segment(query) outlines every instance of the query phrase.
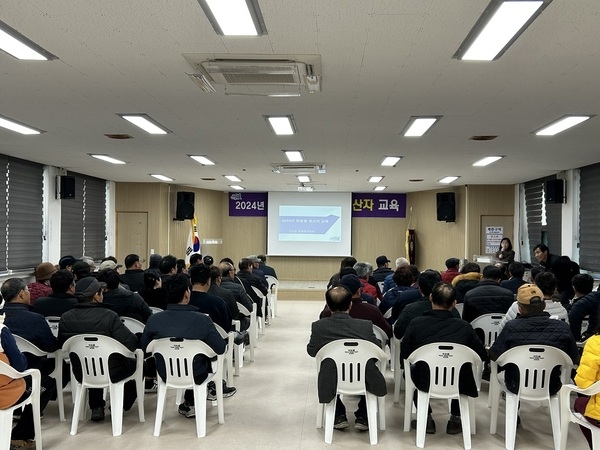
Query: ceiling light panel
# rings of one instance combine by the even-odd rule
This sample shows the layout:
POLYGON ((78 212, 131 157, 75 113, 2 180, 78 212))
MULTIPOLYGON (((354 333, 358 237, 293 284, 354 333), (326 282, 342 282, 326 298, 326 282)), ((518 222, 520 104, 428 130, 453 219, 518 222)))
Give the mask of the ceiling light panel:
POLYGON ((588 115, 582 115, 580 116, 565 116, 556 121, 555 121, 535 132, 536 135, 541 136, 553 136, 559 133, 577 125, 589 119, 594 116, 588 115))
POLYGON ((264 116, 272 130, 275 134, 279 136, 286 135, 291 135, 295 134, 296 130, 294 125, 293 116, 289 115, 290 116, 264 116))
POLYGON ((127 164, 126 162, 113 158, 108 155, 104 154, 89 154, 89 156, 91 156, 95 158, 112 164, 119 165, 127 164))
POLYGON ((375 183, 377 183, 383 180, 384 177, 382 176, 371 176, 368 180, 368 182, 375 183))
POLYGON ((45 131, 39 130, 34 128, 16 121, 8 117, 0 116, 0 127, 22 134, 27 135, 31 135, 40 134, 45 131))
POLYGON ((205 155, 188 155, 188 156, 196 161, 201 164, 206 166, 207 165, 215 165, 215 162, 210 159, 205 155))
POLYGON ((500 57, 516 40, 552 0, 492 0, 456 52, 454 58, 464 60, 491 61, 500 57))
POLYGON ((375 191, 383 191, 388 187, 386 186, 377 186, 372 190, 375 191))
POLYGON ((3 22, 0 21, 0 49, 14 57, 21 60, 52 60, 57 59, 57 57, 33 42, 3 22))
POLYGON ((245 190, 245 188, 241 186, 237 185, 231 185, 229 186, 231 189, 238 190, 245 190))
POLYGON ((118 114, 119 116, 128 121, 134 125, 151 134, 155 134, 162 135, 170 133, 171 131, 164 127, 156 121, 146 114, 118 114))
POLYGON ((150 174, 150 176, 151 176, 162 181, 171 182, 175 180, 167 176, 160 174, 150 174))
POLYGON ((303 151, 299 150, 283 150, 284 153, 289 162, 301 162, 305 160, 304 156, 303 151))
POLYGON ((225 178, 232 182, 241 182, 242 180, 238 177, 234 175, 224 175, 225 178))
POLYGON ((298 176, 297 177, 298 181, 302 183, 310 183, 311 181, 311 180, 310 176, 306 175, 300 175, 298 176))
POLYGON ((439 180, 439 183, 443 184, 447 184, 451 183, 459 178, 459 176, 448 176, 439 180))
POLYGON ((396 165, 402 158, 401 156, 385 156, 383 160, 381 161, 380 165, 382 166, 395 167, 396 165))
POLYGON ((224 36, 255 36, 267 34, 265 23, 257 0, 198 0, 210 23, 218 34, 224 36))
POLYGON ((491 164, 503 158, 505 156, 487 156, 477 161, 472 164, 474 167, 483 167, 491 164))
POLYGON ((412 116, 409 122, 405 128, 403 135, 406 137, 420 137, 424 135, 442 116, 412 116))

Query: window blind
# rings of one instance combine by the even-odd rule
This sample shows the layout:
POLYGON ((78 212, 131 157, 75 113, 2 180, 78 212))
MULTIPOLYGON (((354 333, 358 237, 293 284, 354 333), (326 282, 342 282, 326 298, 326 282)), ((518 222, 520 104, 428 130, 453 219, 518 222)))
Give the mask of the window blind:
POLYGON ((592 271, 600 271, 600 202, 598 202, 598 197, 600 190, 600 163, 580 168, 580 205, 579 209, 580 261, 581 268, 592 271))

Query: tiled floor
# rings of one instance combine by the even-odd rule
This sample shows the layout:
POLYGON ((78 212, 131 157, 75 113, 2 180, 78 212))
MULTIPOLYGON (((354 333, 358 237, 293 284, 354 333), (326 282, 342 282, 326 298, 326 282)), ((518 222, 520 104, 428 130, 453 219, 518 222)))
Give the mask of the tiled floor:
MULTIPOLYGON (((316 414, 316 370, 314 362, 305 352, 310 332, 310 323, 316 319, 323 304, 315 301, 280 301, 278 307, 279 316, 272 320, 265 336, 260 337, 255 356, 256 361, 242 367, 241 376, 234 379, 238 393, 225 401, 225 424, 218 425, 216 408, 208 404, 207 423, 207 437, 200 439, 196 438, 194 421, 179 415, 174 404, 174 393, 168 400, 169 406, 159 439, 152 435, 156 406, 155 395, 146 395, 146 423, 137 422, 136 406, 124 416, 123 435, 112 438, 109 415, 104 423, 81 422, 77 436, 69 436, 69 422, 59 422, 56 404, 48 405, 43 422, 43 443, 45 448, 76 449, 182 449, 191 446, 203 446, 207 448, 250 449, 311 449, 328 447, 323 441, 323 430, 315 428, 316 414)), ((521 415, 523 424, 517 433, 516 443, 517 449, 549 449, 553 447, 548 407, 523 403, 521 415)), ((387 371, 389 393, 386 399, 387 430, 379 433, 379 448, 415 448, 415 432, 402 432, 403 410, 398 404, 392 404, 392 373, 387 371)), ((472 449, 504 449, 503 410, 499 416, 498 435, 489 435, 490 410, 486 407, 487 387, 485 382, 482 394, 476 401, 477 419, 477 434, 472 437, 472 449)), ((462 449, 462 435, 449 436, 444 433, 447 419, 447 402, 435 400, 433 408, 438 430, 437 435, 427 435, 425 446, 429 449, 462 449)), ((342 431, 334 431, 333 446, 341 448, 363 448, 369 445, 368 433, 349 429, 342 431)), ((586 449, 587 445, 575 425, 571 424, 568 443, 570 450, 586 449)), ((70 396, 67 395, 67 416, 70 421, 70 396)), ((350 412, 353 408, 353 400, 347 400, 350 412)))

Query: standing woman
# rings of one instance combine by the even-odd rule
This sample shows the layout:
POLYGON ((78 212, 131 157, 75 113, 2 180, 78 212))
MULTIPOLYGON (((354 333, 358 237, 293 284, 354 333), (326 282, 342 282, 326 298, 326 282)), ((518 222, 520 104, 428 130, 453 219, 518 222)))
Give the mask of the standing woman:
POLYGON ((514 262, 515 253, 513 249, 512 244, 509 238, 503 237, 500 244, 499 250, 496 252, 495 257, 502 262, 508 265, 514 262))

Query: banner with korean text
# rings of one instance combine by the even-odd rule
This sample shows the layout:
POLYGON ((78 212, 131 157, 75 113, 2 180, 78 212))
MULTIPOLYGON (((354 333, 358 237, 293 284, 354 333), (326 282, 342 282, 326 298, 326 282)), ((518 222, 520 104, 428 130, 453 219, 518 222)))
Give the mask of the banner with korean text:
POLYGON ((374 217, 397 218, 406 218, 406 206, 407 198, 406 194, 358 193, 352 193, 352 217, 374 217))
POLYGON ((230 192, 229 195, 229 216, 233 216, 252 217, 250 216, 266 217, 268 209, 268 193, 252 193, 230 192))

